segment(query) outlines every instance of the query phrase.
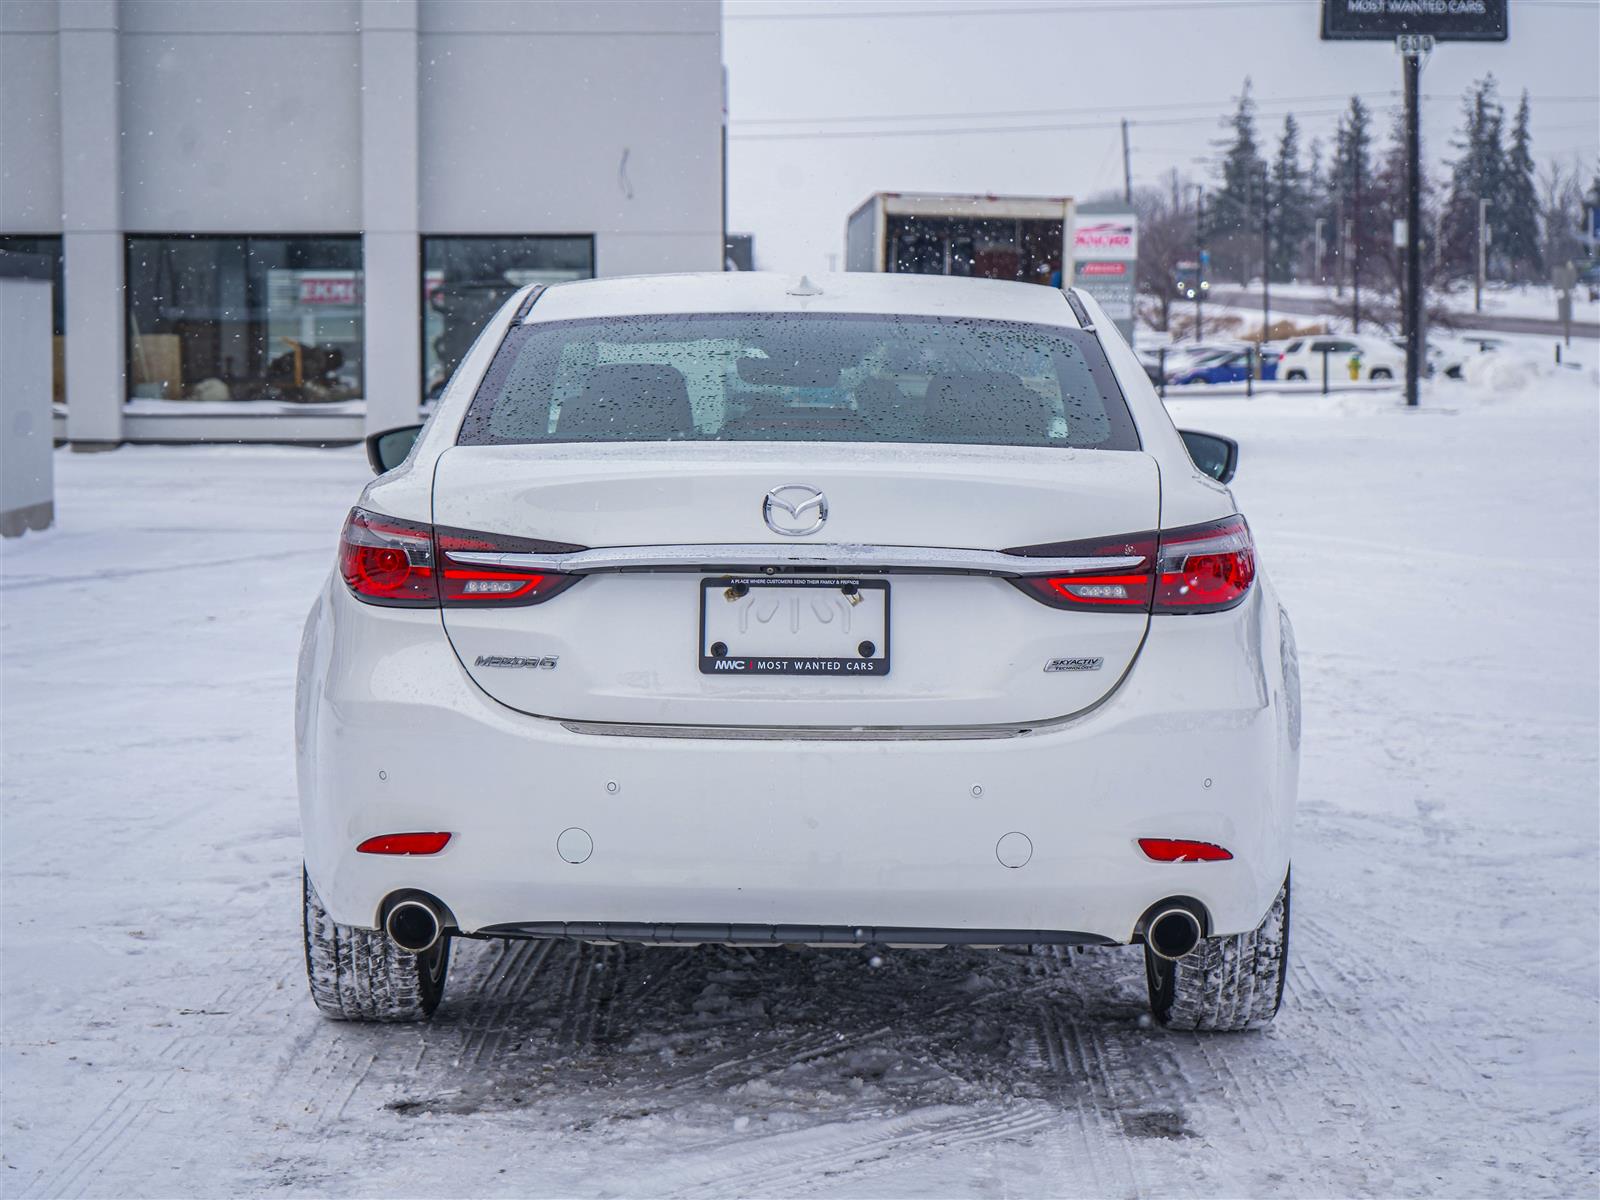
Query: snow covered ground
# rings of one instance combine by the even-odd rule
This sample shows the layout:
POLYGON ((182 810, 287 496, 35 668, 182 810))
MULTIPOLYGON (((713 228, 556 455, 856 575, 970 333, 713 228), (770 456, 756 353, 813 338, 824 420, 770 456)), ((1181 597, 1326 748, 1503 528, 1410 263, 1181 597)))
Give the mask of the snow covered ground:
MULTIPOLYGON (((1547 285, 1519 285, 1491 282, 1483 289, 1482 312, 1486 314, 1557 320, 1558 315, 1558 294, 1555 288, 1547 285)), ((1469 285, 1456 285, 1452 290, 1441 295, 1430 295, 1430 304, 1437 304, 1453 314, 1466 315, 1475 312, 1473 288, 1469 285)), ((1285 297, 1333 300, 1333 287, 1312 283, 1275 284, 1271 290, 1285 297)), ((1573 294, 1573 321, 1594 321, 1600 317, 1600 303, 1589 299, 1587 288, 1580 286, 1573 294)), ((1253 285, 1259 293, 1259 279, 1253 285)))
POLYGON ((323 1021, 306 1000, 298 932, 299 853, 290 746, 290 693, 298 628, 365 470, 357 450, 128 448, 102 455, 58 454, 59 528, 3 548, 4 882, 4 1132, 0 1190, 20 1196, 327 1195, 1594 1195, 1598 1180, 1597 884, 1597 399, 1594 371, 1522 375, 1430 389, 1423 412, 1399 410, 1394 394, 1174 400, 1180 424, 1237 435, 1244 447, 1236 490, 1298 627, 1307 710, 1291 980, 1283 1016, 1260 1036, 1175 1035, 1146 1027, 1138 953, 1117 948, 1056 956, 949 951, 860 953, 460 944, 445 1003, 430 1027, 361 1028, 323 1021))

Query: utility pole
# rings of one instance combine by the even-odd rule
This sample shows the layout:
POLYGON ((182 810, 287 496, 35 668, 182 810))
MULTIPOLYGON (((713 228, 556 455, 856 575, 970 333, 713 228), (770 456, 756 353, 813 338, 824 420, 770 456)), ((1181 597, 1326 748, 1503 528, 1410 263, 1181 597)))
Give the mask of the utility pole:
POLYGON ((1406 186, 1405 288, 1406 400, 1407 407, 1418 407, 1420 397, 1420 373, 1425 354, 1422 325, 1423 302, 1421 266, 1422 235, 1421 230, 1420 75, 1424 57, 1432 47, 1432 37, 1412 35, 1397 38, 1397 48, 1402 55, 1404 76, 1406 186))
POLYGON ((1475 284, 1475 312, 1482 312, 1482 295, 1486 280, 1487 250, 1491 238, 1487 218, 1491 203, 1488 199, 1480 197, 1478 203, 1477 242, 1477 254, 1475 284))
POLYGON ((1131 166, 1131 160, 1129 134, 1129 122, 1125 117, 1121 122, 1121 131, 1124 179, 1124 198, 1126 203, 1131 205, 1132 201, 1131 166))
POLYGON ((1334 224, 1335 252, 1337 260, 1335 274, 1335 298, 1343 298, 1345 269, 1347 253, 1348 225, 1343 216, 1343 198, 1338 196, 1335 201, 1335 215, 1334 224))
POLYGON ((1355 145, 1352 165, 1353 177, 1353 232, 1351 244, 1351 261, 1353 330, 1359 334, 1361 321, 1360 300, 1360 236, 1362 217, 1362 147, 1355 145))
POLYGON ((1262 286, 1262 325, 1261 344, 1270 339, 1270 285, 1271 251, 1269 185, 1268 169, 1263 165, 1261 176, 1262 192, 1261 202, 1263 273, 1262 286))
POLYGON ((1323 275, 1323 261, 1325 246, 1325 233, 1326 219, 1320 217, 1315 219, 1313 248, 1314 262, 1313 276, 1319 284, 1325 282, 1323 275))
POLYGON ((1197 224, 1196 231, 1197 243, 1195 293, 1196 316, 1195 339, 1197 343, 1203 339, 1203 301, 1205 277, 1205 247, 1204 192, 1202 186, 1196 186, 1197 207, 1197 224))

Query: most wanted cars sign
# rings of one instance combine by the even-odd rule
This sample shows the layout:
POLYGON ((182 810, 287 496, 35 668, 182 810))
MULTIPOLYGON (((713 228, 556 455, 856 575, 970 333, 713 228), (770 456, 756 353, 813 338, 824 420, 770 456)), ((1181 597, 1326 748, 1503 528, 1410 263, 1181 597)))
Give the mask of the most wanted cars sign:
POLYGON ((1390 40, 1403 35, 1428 35, 1439 41, 1505 41, 1508 35, 1508 0, 1322 0, 1322 40, 1390 40))

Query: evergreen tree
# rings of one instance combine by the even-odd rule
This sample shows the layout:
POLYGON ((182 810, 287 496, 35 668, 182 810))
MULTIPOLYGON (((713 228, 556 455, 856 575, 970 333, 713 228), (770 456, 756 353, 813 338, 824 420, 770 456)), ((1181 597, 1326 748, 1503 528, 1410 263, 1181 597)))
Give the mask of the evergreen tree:
POLYGON ((1524 89, 1514 119, 1510 144, 1506 151, 1496 207, 1498 216, 1494 223, 1497 250, 1514 278, 1524 281, 1542 278, 1544 271, 1539 225, 1540 208, 1531 145, 1529 93, 1524 89))
POLYGON ((1313 230, 1315 217, 1312 199, 1300 157, 1298 124, 1292 114, 1286 116, 1271 174, 1272 236, 1272 279, 1283 280, 1295 279, 1309 237, 1313 230))
POLYGON ((1491 201, 1490 226, 1492 231, 1501 215, 1494 208, 1501 197, 1504 172, 1503 113, 1496 96, 1496 85, 1492 74, 1479 81, 1464 97, 1463 126, 1455 145, 1462 155, 1453 163, 1450 188, 1441 223, 1440 250, 1448 273, 1455 278, 1472 277, 1477 270, 1478 206, 1481 198, 1491 201))
MULTIPOLYGON (((1380 243, 1376 226, 1371 149, 1372 145, 1371 112, 1358 96, 1352 96, 1349 109, 1341 116, 1335 138, 1334 150, 1328 174, 1329 215, 1335 220, 1335 243, 1343 260, 1338 267, 1346 279, 1354 279, 1367 251, 1380 243), (1336 223, 1342 219, 1344 229, 1336 223)), ((1388 241, 1386 232, 1381 240, 1388 241)))
POLYGON ((1214 255, 1219 254, 1229 260, 1244 284, 1259 259, 1260 197, 1265 165, 1259 152, 1255 130, 1255 104, 1251 94, 1251 81, 1246 77, 1235 114, 1227 123, 1232 135, 1224 143, 1220 185, 1207 200, 1207 233, 1214 255))
MULTIPOLYGON (((1224 198, 1223 205, 1231 210, 1232 216, 1218 215, 1218 221, 1230 224, 1252 221, 1259 204, 1259 185, 1264 164, 1257 145, 1254 120, 1255 104, 1251 95, 1251 81, 1246 77, 1235 114, 1230 120, 1231 138, 1227 144, 1222 165, 1222 178, 1219 195, 1224 198)), ((1249 229, 1250 225, 1241 224, 1241 229, 1249 229)))
POLYGON ((1311 262, 1310 267, 1314 272, 1317 266, 1315 246, 1316 222, 1319 218, 1323 221, 1323 259, 1320 272, 1313 282, 1324 283, 1332 276, 1331 253, 1336 233, 1328 184, 1325 172, 1321 138, 1313 138, 1307 150, 1306 189, 1312 226, 1312 244, 1309 254, 1311 262))

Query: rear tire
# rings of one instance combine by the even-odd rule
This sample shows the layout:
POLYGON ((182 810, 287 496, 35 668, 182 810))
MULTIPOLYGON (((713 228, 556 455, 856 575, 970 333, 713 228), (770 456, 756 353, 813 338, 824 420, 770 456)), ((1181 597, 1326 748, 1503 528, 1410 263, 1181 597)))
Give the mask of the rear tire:
POLYGON ((442 997, 449 961, 449 937, 443 935, 433 949, 419 956, 401 950, 381 932, 332 922, 303 870, 304 945, 308 980, 313 1003, 330 1019, 379 1022, 424 1021, 434 1012, 442 997))
POLYGON ((1238 1031, 1266 1027, 1280 1008, 1287 969, 1290 920, 1290 881, 1288 875, 1264 920, 1255 930, 1242 934, 1203 939, 1196 951, 1176 962, 1165 961, 1145 949, 1146 972, 1151 1010, 1159 1023, 1174 1030, 1238 1031))
POLYGON ((1305 381, 1307 377, 1306 373, 1302 370, 1295 369, 1288 372, 1286 376, 1286 381, 1305 381))
POLYGON ((1393 378, 1392 370, 1386 368, 1374 368, 1370 373, 1369 378, 1374 381, 1379 380, 1388 380, 1393 378))

